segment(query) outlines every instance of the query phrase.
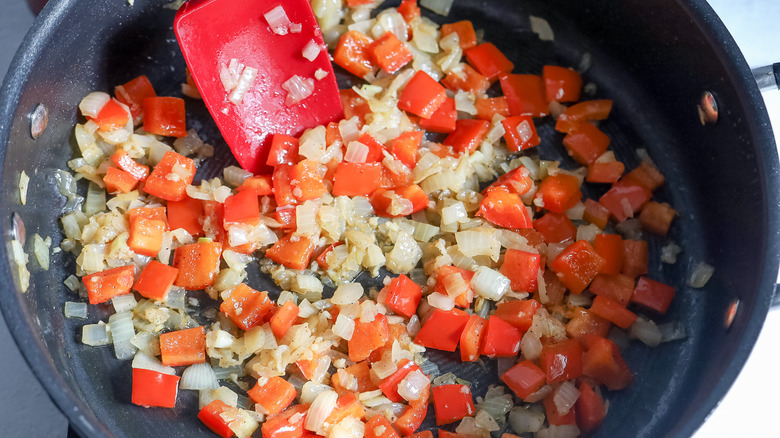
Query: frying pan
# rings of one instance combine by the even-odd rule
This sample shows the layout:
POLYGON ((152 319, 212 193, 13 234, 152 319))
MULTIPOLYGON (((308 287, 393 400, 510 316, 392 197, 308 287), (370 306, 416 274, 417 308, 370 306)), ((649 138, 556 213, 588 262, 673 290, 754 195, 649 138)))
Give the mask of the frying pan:
MULTIPOLYGON (((689 437, 728 390, 748 356, 771 304, 780 262, 778 159, 767 115, 749 68, 722 24, 703 0, 610 1, 532 0, 457 0, 447 21, 469 19, 516 63, 515 72, 539 73, 543 64, 577 66, 586 52, 593 62, 584 79, 596 85, 595 96, 615 99, 615 112, 602 127, 611 138, 617 157, 631 168, 638 163, 636 148, 645 148, 668 180, 656 196, 679 210, 670 238, 685 248, 675 265, 666 265, 651 256, 649 277, 674 285, 679 292, 668 314, 658 321, 680 321, 688 337, 652 349, 636 342, 623 352, 637 379, 627 390, 609 394, 610 410, 597 436, 689 437), (715 266, 715 275, 703 289, 690 289, 684 281, 699 261, 715 266), (704 92, 710 92, 719 106, 718 122, 702 124, 696 109, 704 92), (545 17, 555 32, 554 42, 540 42, 530 30, 529 15, 545 17), (736 306, 733 320, 724 316, 736 306)), ((132 8, 123 0, 57 0, 50 2, 26 38, 3 85, 0 112, 0 225, 6 245, 13 235, 11 215, 18 212, 29 235, 35 232, 59 242, 58 215, 65 202, 54 185, 53 170, 64 168, 74 149, 72 131, 80 99, 92 90, 107 90, 140 74, 147 74, 161 95, 178 95, 185 68, 171 29, 174 11, 163 7, 167 0, 136 0, 132 8), (38 140, 31 139, 28 114, 42 101, 49 110, 48 128, 38 140), (32 178, 26 206, 19 203, 18 181, 22 169, 32 178)), ((111 349, 84 346, 79 342, 81 321, 63 318, 63 301, 78 299, 61 284, 75 268, 72 256, 54 253, 50 271, 41 271, 33 261, 30 291, 21 294, 12 275, 5 244, 0 250, 0 298, 5 318, 29 365, 78 433, 89 437, 210 436, 196 418, 196 393, 182 390, 176 409, 146 409, 130 404, 130 363, 116 360, 111 349)), ((222 166, 233 162, 201 103, 189 102, 188 123, 218 148, 214 161, 198 171, 205 177, 217 174, 222 166)), ((472 381, 475 395, 483 395, 487 385, 495 381, 495 364, 488 362, 488 373, 465 367, 441 354, 435 357, 472 381)), ((538 127, 544 143, 540 156, 573 165, 561 150, 559 137, 548 120, 538 127)), ((89 321, 105 320, 109 313, 107 306, 89 306, 89 321)), ((649 236, 651 254, 657 254, 665 241, 649 236)), ((273 287, 257 274, 249 280, 259 287, 273 287)), ((598 196, 601 189, 589 187, 589 196, 598 196)))

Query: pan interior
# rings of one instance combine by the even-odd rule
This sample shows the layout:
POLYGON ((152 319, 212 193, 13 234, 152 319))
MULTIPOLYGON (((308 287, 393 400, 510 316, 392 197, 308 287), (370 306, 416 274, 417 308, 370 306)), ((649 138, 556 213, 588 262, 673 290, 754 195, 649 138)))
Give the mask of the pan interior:
MULTIPOLYGON (((624 436, 651 437, 690 435, 730 385, 752 345, 766 311, 777 268, 777 244, 767 242, 776 209, 776 158, 764 110, 735 87, 744 87, 732 67, 746 68, 743 63, 732 64, 713 43, 727 37, 707 34, 703 2, 611 2, 457 0, 447 21, 468 19, 515 62, 515 73, 540 74, 544 64, 578 67, 587 53, 593 63, 583 78, 596 86, 592 97, 614 99, 614 113, 601 127, 611 137, 615 154, 630 169, 639 163, 636 150, 644 147, 668 180, 656 197, 680 211, 669 238, 685 248, 675 265, 662 264, 657 256, 666 240, 650 236, 650 277, 676 286, 678 294, 668 314, 655 320, 682 322, 688 338, 651 349, 635 341, 624 354, 637 379, 628 390, 609 394, 610 410, 598 437, 624 436), (695 107, 703 90, 713 91, 723 109, 719 123, 702 127, 695 107), (703 290, 687 288, 684 280, 699 261, 715 266, 716 274, 703 290), (547 18, 555 33, 555 41, 542 42, 530 29, 529 15, 547 18), (733 298, 741 299, 741 309, 730 329, 723 328, 723 313, 733 298)), ((30 236, 35 232, 59 242, 58 214, 66 201, 57 191, 53 176, 74 154, 72 127, 77 120, 77 103, 94 89, 108 91, 140 74, 148 75, 160 95, 179 95, 185 67, 171 28, 174 11, 162 7, 167 1, 136 0, 134 7, 93 0, 62 0, 54 2, 45 14, 42 33, 29 36, 23 50, 38 50, 37 54, 18 58, 4 89, 17 98, 0 133, 9 137, 2 170, 2 213, 5 236, 9 236, 10 214, 16 210, 23 218, 30 236), (41 101, 50 108, 49 128, 37 142, 30 139, 27 115, 41 101), (33 178, 26 206, 18 205, 18 180, 21 169, 33 178)), ((62 303, 78 299, 61 284, 75 269, 73 258, 62 253, 53 255, 51 269, 45 273, 32 264, 32 289, 22 296, 7 287, 2 291, 4 311, 18 339, 30 341, 21 347, 49 391, 82 434, 139 437, 207 431, 197 419, 197 395, 190 391, 181 391, 176 409, 143 409, 130 403, 130 362, 116 361, 110 348, 91 348, 80 343, 81 321, 63 318, 62 303)), ((217 148, 217 154, 198 176, 213 177, 234 161, 202 103, 189 101, 187 123, 217 148)), ((479 397, 496 380, 495 364, 488 361, 487 372, 476 366, 465 367, 452 355, 433 353, 443 366, 474 382, 473 392, 479 397)), ((543 139, 538 154, 573 168, 549 119, 537 126, 543 139)), ((89 323, 108 318, 108 306, 90 306, 89 323)), ((255 287, 276 290, 269 280, 257 275, 249 280, 255 287)), ((588 196, 598 196, 606 188, 587 186, 588 196)), ((2 275, 9 285, 8 267, 2 275)))

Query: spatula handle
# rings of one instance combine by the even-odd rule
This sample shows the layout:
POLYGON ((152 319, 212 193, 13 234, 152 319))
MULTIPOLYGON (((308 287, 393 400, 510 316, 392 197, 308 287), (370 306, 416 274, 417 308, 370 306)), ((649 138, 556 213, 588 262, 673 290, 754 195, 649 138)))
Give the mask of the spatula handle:
POLYGON ((753 69, 752 72, 761 92, 780 89, 780 63, 773 63, 775 64, 760 67, 753 69))

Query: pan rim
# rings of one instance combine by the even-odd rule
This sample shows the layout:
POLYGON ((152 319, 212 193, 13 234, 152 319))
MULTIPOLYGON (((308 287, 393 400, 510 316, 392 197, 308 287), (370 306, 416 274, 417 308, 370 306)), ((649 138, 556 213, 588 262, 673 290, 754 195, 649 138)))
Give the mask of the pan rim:
MULTIPOLYGON (((712 386, 706 399, 695 410, 693 415, 681 421, 681 426, 671 433, 675 436, 690 436, 697 430, 728 391, 747 360, 765 320, 777 281, 777 275, 780 264, 780 164, 767 112, 760 93, 743 55, 719 18, 705 0, 676 0, 704 35, 730 73, 729 82, 739 90, 740 104, 745 112, 761 166, 758 170, 766 201, 766 241, 762 257, 765 262, 758 288, 758 298, 741 337, 744 341, 731 358, 721 379, 712 386)), ((0 292, 0 307, 15 341, 28 364, 51 398, 68 419, 72 427, 83 436, 112 436, 86 403, 74 393, 61 377, 35 327, 34 318, 22 303, 21 296, 13 287, 1 287, 0 292)), ((38 48, 60 27, 70 8, 78 0, 51 0, 24 39, 12 62, 0 92, 0 120, 13 120, 31 67, 40 56, 38 48)), ((12 285, 11 270, 4 245, 0 250, 0 284, 12 285)), ((0 124, 0 164, 4 162, 11 124, 0 124)), ((11 213, 2 208, 2 228, 7 240, 11 213)))

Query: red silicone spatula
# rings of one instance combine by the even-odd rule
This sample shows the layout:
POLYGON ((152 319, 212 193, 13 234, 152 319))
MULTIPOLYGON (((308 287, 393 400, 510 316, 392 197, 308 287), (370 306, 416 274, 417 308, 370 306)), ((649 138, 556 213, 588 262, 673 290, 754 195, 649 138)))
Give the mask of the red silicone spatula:
POLYGON ((342 108, 335 76, 320 30, 308 0, 189 0, 180 8, 175 18, 174 29, 190 73, 206 105, 237 160, 244 169, 257 174, 264 169, 272 135, 277 133, 297 136, 305 129, 337 120, 342 117, 342 108), (253 69, 258 71, 245 93, 241 92, 253 69))

